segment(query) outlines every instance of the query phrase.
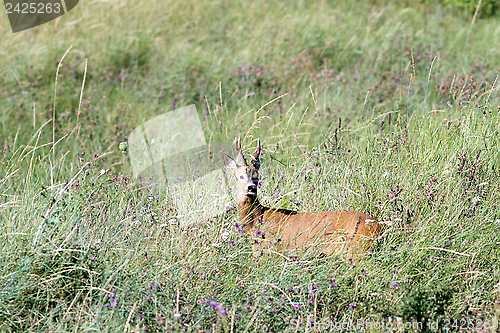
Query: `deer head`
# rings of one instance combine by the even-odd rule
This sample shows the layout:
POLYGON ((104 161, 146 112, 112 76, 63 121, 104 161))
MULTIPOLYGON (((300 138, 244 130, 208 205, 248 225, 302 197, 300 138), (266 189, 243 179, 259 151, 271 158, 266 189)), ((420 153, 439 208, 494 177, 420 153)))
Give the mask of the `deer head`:
POLYGON ((232 158, 225 154, 222 155, 227 170, 228 170, 234 174, 237 180, 238 197, 246 196, 249 197, 257 197, 257 187, 259 180, 259 176, 258 172, 260 167, 260 162, 259 158, 261 150, 260 140, 257 141, 257 146, 252 157, 249 166, 242 152, 240 139, 239 137, 235 143, 235 147, 237 158, 241 164, 239 164, 232 158))

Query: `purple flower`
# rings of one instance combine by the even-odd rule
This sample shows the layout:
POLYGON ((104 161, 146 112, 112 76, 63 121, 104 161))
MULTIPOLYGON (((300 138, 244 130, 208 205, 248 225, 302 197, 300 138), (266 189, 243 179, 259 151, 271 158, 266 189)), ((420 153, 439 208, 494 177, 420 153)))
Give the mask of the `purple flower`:
POLYGON ((399 287, 398 283, 394 282, 393 283, 392 281, 391 286, 395 288, 399 287))
POLYGON ((295 308, 300 310, 301 308, 302 307, 298 304, 294 303, 293 306, 295 308))
POLYGON ((226 208, 226 212, 228 212, 234 208, 231 206, 227 206, 226 208))
POLYGON ((263 325, 263 328, 266 332, 268 330, 268 326, 267 325, 263 325))
POLYGON ((174 313, 173 316, 175 318, 181 318, 181 314, 179 313, 174 313))
POLYGON ((231 239, 230 241, 233 247, 234 246, 236 245, 235 241, 231 239))
POLYGON ((139 314, 138 317, 139 319, 143 319, 143 315, 141 314, 139 314))
POLYGON ((153 284, 151 282, 150 284, 150 288, 153 292, 155 289, 155 288, 153 284))
POLYGON ((347 306, 351 307, 356 308, 356 304, 354 303, 349 303, 349 305, 347 306))
POLYGON ((111 303, 107 303, 103 306, 108 307, 110 306, 113 307, 117 305, 117 301, 115 300, 114 299, 111 303))
POLYGON ((115 297, 116 293, 117 292, 113 291, 108 295, 108 297, 113 299, 115 297))
POLYGON ((217 303, 214 301, 210 301, 209 306, 213 307, 217 307, 217 303))
POLYGON ((259 187, 260 186, 264 184, 263 183, 260 179, 258 182, 259 187))
POLYGON ((282 179, 283 178, 286 178, 286 175, 285 174, 281 174, 282 179))
POLYGON ((206 301, 204 299, 200 299, 200 301, 202 304, 206 304, 206 301))

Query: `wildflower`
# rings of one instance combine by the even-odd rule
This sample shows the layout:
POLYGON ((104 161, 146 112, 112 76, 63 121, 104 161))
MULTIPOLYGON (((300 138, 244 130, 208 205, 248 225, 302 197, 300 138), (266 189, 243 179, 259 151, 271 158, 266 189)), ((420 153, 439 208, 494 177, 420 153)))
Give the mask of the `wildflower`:
POLYGON ((356 308, 356 304, 354 303, 349 303, 349 305, 347 306, 354 308, 356 308))
POLYGON ((286 175, 285 174, 281 174, 282 179, 283 178, 286 178, 286 175))
POLYGON ((175 318, 181 318, 181 314, 179 313, 174 313, 173 316, 175 318))
POLYGON ((294 303, 293 306, 295 308, 300 310, 301 308, 302 307, 298 304, 294 303))
POLYGON ((259 187, 260 186, 264 184, 263 183, 260 179, 258 182, 259 187))
POLYGON ((202 304, 206 304, 206 301, 204 299, 200 299, 200 301, 202 304))
POLYGON ((113 291, 108 295, 108 297, 113 299, 115 297, 116 293, 117 292, 113 291))
POLYGON ((398 283, 394 282, 392 282, 391 285, 392 287, 397 288, 399 287, 398 283))
POLYGON ((106 302, 105 307, 109 307, 109 306, 113 307, 117 305, 117 301, 115 300, 114 299, 111 303, 107 303, 106 302))
POLYGON ((217 307, 217 303, 214 301, 210 301, 209 306, 214 307, 214 308, 217 307))
POLYGON ((235 227, 236 227, 239 233, 243 233, 244 231, 240 228, 238 223, 235 223, 235 227))

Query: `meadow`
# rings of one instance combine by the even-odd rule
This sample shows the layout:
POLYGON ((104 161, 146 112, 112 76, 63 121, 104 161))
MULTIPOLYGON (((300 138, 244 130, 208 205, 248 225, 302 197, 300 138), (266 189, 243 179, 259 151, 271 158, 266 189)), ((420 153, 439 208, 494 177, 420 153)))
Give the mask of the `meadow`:
POLYGON ((497 331, 500 314, 500 177, 499 95, 500 33, 497 17, 474 16, 434 4, 382 1, 174 1, 82 1, 66 15, 36 28, 12 34, 5 11, 0 12, 0 299, 0 332, 338 332, 382 332, 393 326, 404 332, 497 331), (141 186, 133 180, 129 156, 118 149, 134 128, 160 114, 195 103, 207 139, 228 142, 241 135, 246 153, 252 152, 258 137, 262 143, 260 201, 269 206, 306 211, 350 209, 365 212, 384 223, 384 234, 360 262, 341 261, 337 256, 320 257, 263 255, 254 259, 250 240, 235 227, 238 218, 234 210, 191 227, 180 228, 169 191, 141 186))

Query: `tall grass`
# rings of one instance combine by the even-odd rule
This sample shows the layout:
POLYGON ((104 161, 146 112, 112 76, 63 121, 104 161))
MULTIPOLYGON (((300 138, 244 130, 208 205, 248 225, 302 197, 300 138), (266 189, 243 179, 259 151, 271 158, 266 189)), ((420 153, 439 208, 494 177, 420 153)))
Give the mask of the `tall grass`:
POLYGON ((1 39, 0 86, 1 200, 0 325, 1 331, 215 331, 384 331, 379 325, 406 325, 405 331, 417 331, 422 324, 442 331, 474 326, 486 332, 498 322, 500 296, 499 263, 499 161, 498 28, 495 19, 468 19, 454 16, 440 7, 416 4, 407 9, 393 2, 378 6, 359 2, 192 2, 82 2, 72 11, 52 23, 11 35, 5 13, 0 14, 1 39), (337 257, 313 258, 302 256, 287 258, 269 253, 254 260, 249 240, 233 227, 238 217, 232 212, 186 229, 178 227, 171 196, 160 189, 142 188, 132 181, 129 158, 117 148, 135 127, 158 114, 195 103, 208 139, 228 142, 240 134, 248 152, 258 137, 263 143, 261 201, 267 205, 304 211, 354 209, 378 218, 385 226, 385 233, 361 263, 342 262, 337 257), (79 108, 86 57, 88 64, 82 102, 79 108), (54 87, 58 63, 57 99, 54 87), (61 57, 73 45, 62 63, 61 57))

